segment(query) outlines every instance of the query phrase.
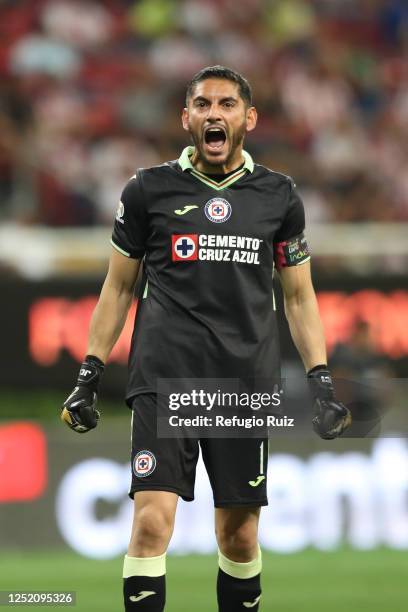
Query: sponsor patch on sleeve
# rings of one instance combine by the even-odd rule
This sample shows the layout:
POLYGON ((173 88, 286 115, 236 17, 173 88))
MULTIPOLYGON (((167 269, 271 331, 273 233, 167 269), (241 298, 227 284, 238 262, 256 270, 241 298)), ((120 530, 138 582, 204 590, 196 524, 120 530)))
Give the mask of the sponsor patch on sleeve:
POLYGON ((310 251, 305 237, 303 233, 295 237, 275 244, 274 245, 274 251, 275 249, 274 257, 276 266, 278 269, 284 267, 295 266, 304 263, 310 259, 310 251))

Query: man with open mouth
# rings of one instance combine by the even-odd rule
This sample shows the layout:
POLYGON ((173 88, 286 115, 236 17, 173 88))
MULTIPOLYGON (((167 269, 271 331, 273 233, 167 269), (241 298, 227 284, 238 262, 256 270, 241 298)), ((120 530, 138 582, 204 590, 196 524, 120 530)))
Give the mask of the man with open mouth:
POLYGON ((183 112, 182 120, 184 129, 190 132, 195 148, 191 161, 192 165, 201 172, 224 175, 238 168, 244 161, 242 151, 245 134, 255 128, 257 119, 256 109, 246 100, 241 95, 237 84, 227 80, 216 78, 208 78, 195 84, 194 88, 189 89, 187 99, 188 103, 183 112))
MULTIPOLYGON (((129 494, 134 501, 134 522, 123 570, 124 610, 163 612, 165 604, 166 551, 171 538, 178 499, 193 501, 196 466, 200 449, 213 491, 218 557, 217 599, 219 612, 258 611, 261 600, 261 553, 258 541, 258 523, 261 507, 267 504, 268 440, 266 434, 253 438, 238 430, 231 438, 214 431, 159 435, 159 398, 164 395, 162 383, 169 380, 187 386, 192 379, 202 390, 188 389, 191 402, 182 402, 190 418, 206 409, 195 400, 205 396, 206 381, 215 380, 221 392, 226 380, 250 381, 256 392, 256 381, 270 381, 271 390, 280 377, 280 358, 272 273, 277 269, 285 297, 285 312, 294 341, 302 359, 316 399, 313 427, 320 436, 328 440, 340 435, 351 422, 349 410, 336 400, 327 363, 325 341, 310 273, 310 257, 304 233, 305 221, 303 206, 291 178, 257 164, 243 148, 246 133, 256 128, 257 115, 248 81, 232 69, 216 66, 202 69, 189 83, 181 122, 194 144, 184 149, 179 159, 152 168, 138 169, 123 190, 116 214, 109 269, 91 324, 87 356, 82 364, 75 388, 63 405, 62 418, 75 432, 83 433, 95 428, 100 414, 95 407, 99 383, 106 361, 122 329, 131 303, 141 261, 144 265, 129 362, 129 375, 126 399, 132 411, 132 481, 129 494)), ((177 388, 169 388, 169 396, 180 395, 177 388)), ((194 602, 188 601, 185 610, 194 609, 194 602)))

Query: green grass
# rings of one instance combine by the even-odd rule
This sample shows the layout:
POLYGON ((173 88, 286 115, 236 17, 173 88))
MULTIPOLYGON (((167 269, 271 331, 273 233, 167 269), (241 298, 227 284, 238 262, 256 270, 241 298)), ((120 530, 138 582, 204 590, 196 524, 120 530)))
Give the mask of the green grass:
MULTIPOLYGON (((406 608, 408 597, 408 555, 404 552, 385 550, 362 552, 344 550, 334 553, 325 553, 310 550, 288 556, 264 554, 263 590, 262 612, 403 612, 406 608)), ((72 609, 78 612, 121 612, 121 559, 106 561, 92 561, 67 552, 11 553, 6 555, 3 551, 0 557, 0 590, 75 590, 77 594, 77 606, 72 609)), ((216 610, 215 599, 216 557, 188 556, 184 557, 168 557, 167 585, 168 597, 166 612, 211 612, 216 610)), ((64 608, 47 605, 46 610, 60 610, 64 608)))

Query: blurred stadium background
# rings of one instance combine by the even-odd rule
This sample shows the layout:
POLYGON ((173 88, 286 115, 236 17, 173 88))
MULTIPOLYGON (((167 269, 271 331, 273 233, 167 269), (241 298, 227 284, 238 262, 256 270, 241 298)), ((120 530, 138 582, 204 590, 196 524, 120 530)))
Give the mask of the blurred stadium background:
MULTIPOLYGON (((123 400, 131 317, 114 351, 103 386, 101 426, 86 439, 72 435, 57 422, 60 403, 70 389, 86 347, 87 326, 106 268, 109 235, 122 185, 137 168, 176 158, 187 141, 179 123, 186 81, 201 67, 218 63, 240 70, 251 80, 260 124, 246 145, 257 161, 294 177, 305 203, 316 285, 333 366, 339 376, 405 380, 408 366, 408 7, 406 0, 108 0, 0 0, 0 263, 2 360, 0 374, 0 590, 76 590, 79 611, 120 611, 121 561, 128 538, 131 504, 128 498, 129 416, 123 400)), ((303 441, 281 440, 271 445, 269 495, 271 504, 263 513, 261 539, 265 551, 264 610, 403 612, 408 598, 408 444, 395 430, 394 437, 352 439, 326 444, 312 437, 303 441)), ((214 611, 215 549, 210 491, 201 467, 195 504, 180 504, 169 569, 169 612, 214 611)), ((303 374, 283 320, 281 326, 284 371, 289 377, 303 374)), ((408 394, 400 393, 398 401, 405 407, 408 394)))

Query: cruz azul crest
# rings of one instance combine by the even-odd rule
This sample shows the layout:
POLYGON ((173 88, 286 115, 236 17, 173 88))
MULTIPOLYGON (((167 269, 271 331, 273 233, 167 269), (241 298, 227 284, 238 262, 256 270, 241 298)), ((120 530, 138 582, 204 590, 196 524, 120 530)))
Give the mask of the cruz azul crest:
POLYGON ((230 218, 232 210, 230 203, 226 200, 222 198, 214 198, 205 203, 205 214, 208 219, 212 222, 217 223, 224 223, 230 218))

